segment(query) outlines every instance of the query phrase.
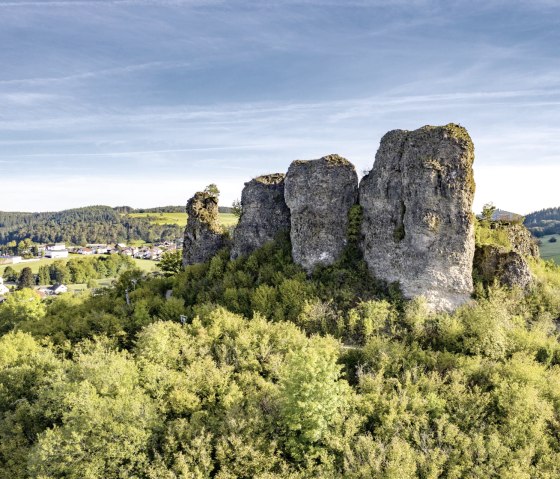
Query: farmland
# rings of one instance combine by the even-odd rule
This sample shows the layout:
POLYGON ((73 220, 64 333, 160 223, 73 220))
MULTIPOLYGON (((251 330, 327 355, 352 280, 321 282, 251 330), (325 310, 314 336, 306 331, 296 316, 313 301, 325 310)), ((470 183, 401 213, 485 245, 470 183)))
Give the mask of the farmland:
MULTIPOLYGON (((36 260, 22 262, 17 264, 3 265, 0 266, 0 276, 1 276, 6 266, 11 266, 19 274, 23 268, 30 267, 33 273, 34 274, 38 274, 40 266, 48 266, 56 262, 64 262, 64 263, 73 258, 79 258, 79 255, 71 255, 69 258, 61 259, 44 258, 36 260)), ((138 268, 145 272, 151 272, 157 270, 157 263, 151 260, 139 259, 134 258, 133 260, 138 268)), ((87 260, 87 257, 83 257, 79 259, 87 260)))
POLYGON ((542 258, 547 260, 552 259, 558 264, 560 264, 560 235, 549 235, 539 238, 540 242, 539 248, 540 252, 542 258), (558 241, 556 242, 549 242, 551 237, 556 237, 558 241))

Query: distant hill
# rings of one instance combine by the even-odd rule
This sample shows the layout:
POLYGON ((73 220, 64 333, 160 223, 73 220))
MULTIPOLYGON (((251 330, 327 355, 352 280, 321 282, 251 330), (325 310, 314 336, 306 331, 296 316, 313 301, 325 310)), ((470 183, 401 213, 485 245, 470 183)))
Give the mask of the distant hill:
MULTIPOLYGON (((146 208, 133 208, 129 206, 119 206, 114 208, 114 210, 120 213, 185 213, 186 209, 185 205, 169 205, 169 206, 146 208)), ((219 212, 222 213, 229 214, 233 212, 231 207, 219 206, 219 212)))
POLYGON ((176 224, 155 224, 145 218, 134 218, 120 212, 115 208, 100 205, 92 206, 55 212, 27 213, 19 212, 0 212, 0 245, 14 241, 19 242, 27 237, 38 243, 63 242, 74 244, 118 242, 140 240, 151 242, 174 240, 181 237, 183 232, 181 227, 176 224))
POLYGON ((554 234, 560 234, 560 207, 554 207, 541 210, 530 214, 525 217, 525 226, 531 231, 534 236, 539 237, 554 234))
POLYGON ((495 221, 522 222, 523 216, 519 214, 499 209, 496 209, 492 216, 492 220, 495 221))

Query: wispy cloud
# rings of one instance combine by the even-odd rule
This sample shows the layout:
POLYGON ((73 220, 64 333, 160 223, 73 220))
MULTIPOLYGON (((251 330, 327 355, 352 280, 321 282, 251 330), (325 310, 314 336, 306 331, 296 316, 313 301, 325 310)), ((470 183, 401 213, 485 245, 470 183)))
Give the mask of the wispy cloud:
POLYGON ((28 106, 59 101, 63 98, 62 95, 30 92, 16 92, 12 93, 0 93, 0 104, 11 104, 21 106, 28 106))
MULTIPOLYGON (((6 183, 14 191, 26 187, 30 171, 43 177, 32 184, 47 200, 66 178, 76 184, 65 201, 104 201, 108 183, 135 204, 171 202, 163 188, 133 187, 150 181, 178 189, 181 203, 188 195, 179 184, 217 181, 239 186, 253 174, 285 170, 293 158, 313 158, 336 151, 352 160, 359 170, 371 167, 380 137, 391 128, 414 129, 426 124, 464 123, 475 140, 478 167, 487 174, 489 166, 536 164, 542 173, 559 162, 560 88, 560 61, 554 47, 560 42, 560 17, 551 14, 552 0, 523 1, 489 0, 441 2, 434 0, 273 0, 265 2, 239 0, 0 0, 0 102, 1 188, 5 199, 6 183), (95 185, 74 176, 94 177, 97 171, 109 171, 117 179, 99 178, 95 185)), ((504 188, 492 200, 504 208, 519 195, 504 188)))
POLYGON ((103 76, 124 75, 147 70, 161 70, 169 68, 183 68, 189 66, 190 62, 178 61, 154 61, 149 62, 115 67, 77 73, 61 76, 12 79, 6 79, 0 80, 0 85, 40 85, 50 83, 56 83, 95 78, 103 76))
POLYGON ((84 115, 77 111, 70 110, 67 114, 35 119, 26 117, 20 121, 0 120, 0 128, 8 130, 59 129, 67 126, 108 125, 113 124, 140 125, 179 124, 184 122, 206 124, 213 126, 235 124, 242 122, 277 121, 284 119, 293 121, 300 117, 322 114, 324 119, 330 121, 339 121, 351 118, 359 118, 374 112, 410 111, 420 108, 427 112, 464 104, 472 105, 482 104, 487 106, 494 103, 507 105, 509 100, 514 100, 516 107, 539 105, 560 100, 560 88, 492 91, 471 91, 417 95, 379 95, 341 100, 330 100, 319 102, 256 102, 221 104, 214 106, 179 105, 161 108, 155 107, 145 108, 139 107, 129 111, 116 111, 114 107, 109 111, 84 115), (534 100, 541 97, 541 102, 534 100))
POLYGON ((73 153, 55 152, 31 154, 23 154, 16 156, 19 158, 50 158, 71 157, 75 158, 86 157, 123 157, 160 154, 174 153, 197 152, 243 150, 266 148, 270 145, 250 144, 252 145, 235 145, 219 146, 197 147, 187 148, 165 149, 140 150, 124 151, 109 151, 97 153, 73 153))
POLYGON ((222 1, 214 0, 46 0, 42 1, 38 0, 22 0, 17 2, 11 1, 6 1, 0 2, 0 7, 29 7, 78 6, 96 6, 133 5, 157 5, 161 6, 168 5, 198 5, 218 3, 222 3, 222 1))

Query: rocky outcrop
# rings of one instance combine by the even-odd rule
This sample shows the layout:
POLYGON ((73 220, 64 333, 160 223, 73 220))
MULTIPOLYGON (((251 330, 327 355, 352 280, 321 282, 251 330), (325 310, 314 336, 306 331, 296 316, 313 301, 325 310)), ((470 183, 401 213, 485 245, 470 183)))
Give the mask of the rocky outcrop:
POLYGON ((284 199, 284 185, 285 175, 277 173, 258 177, 245 184, 241 197, 242 213, 233 235, 233 245, 231 253, 232 259, 249 254, 269 241, 273 240, 283 232, 287 233, 290 228, 290 212, 284 199))
POLYGON ((512 250, 521 255, 527 257, 539 258, 540 256, 539 250, 537 242, 526 227, 520 224, 515 224, 504 227, 512 247, 512 250))
POLYGON ((382 280, 399 283, 405 297, 425 296, 432 309, 449 311, 468 301, 473 288, 472 277, 472 264, 474 252, 474 218, 472 212, 472 203, 475 189, 472 166, 474 158, 473 144, 466 130, 459 126, 451 124, 441 127, 426 126, 414 131, 393 130, 383 137, 371 172, 361 180, 359 202, 363 209, 362 246, 364 257, 372 274, 382 280))
POLYGON ((206 262, 212 258, 225 244, 225 237, 219 224, 218 217, 218 202, 217 198, 206 192, 197 192, 188 202, 186 208, 188 218, 185 230, 183 252, 183 266, 206 262))
POLYGON ((528 263, 522 255, 515 251, 508 251, 502 247, 494 245, 481 245, 476 247, 473 265, 473 274, 486 285, 492 284, 496 281, 503 286, 526 288, 532 283, 532 277, 528 263))
POLYGON ((357 200, 358 180, 354 166, 347 160, 337 155, 330 155, 317 160, 305 161, 295 161, 290 165, 285 181, 285 200, 291 214, 291 229, 292 255, 295 262, 303 267, 307 272, 311 272, 316 266, 333 264, 340 255, 347 243, 348 211, 357 200))

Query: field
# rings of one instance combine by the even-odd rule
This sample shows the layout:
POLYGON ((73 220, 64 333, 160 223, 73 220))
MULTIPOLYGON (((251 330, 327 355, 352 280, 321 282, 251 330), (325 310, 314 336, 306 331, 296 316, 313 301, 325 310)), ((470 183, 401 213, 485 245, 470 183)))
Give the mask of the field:
POLYGON ((48 266, 56 261, 61 261, 65 262, 74 256, 70 256, 69 258, 61 259, 57 259, 45 258, 37 260, 15 264, 5 265, 0 266, 0 273, 4 273, 3 272, 6 266, 11 266, 15 271, 19 273, 22 269, 26 267, 30 267, 33 273, 34 274, 38 274, 39 267, 46 265, 48 266))
MULTIPOLYGON (((135 218, 148 218, 153 223, 162 225, 163 224, 176 224, 183 227, 186 225, 187 219, 187 215, 184 213, 169 213, 130 213, 129 216, 135 218)), ((221 225, 227 228, 237 224, 237 217, 231 213, 220 213, 219 218, 221 225)))
POLYGON ((560 235, 547 235, 540 238, 541 243, 539 247, 541 256, 544 259, 552 259, 558 264, 560 264, 560 235), (552 236, 556 237, 558 241, 554 243, 550 243, 549 240, 552 236))
MULTIPOLYGON (((39 260, 19 263, 10 265, 15 271, 19 273, 22 269, 29 266, 34 274, 38 274, 39 268, 45 265, 49 265, 56 261, 61 261, 65 262, 72 258, 80 258, 80 255, 72 255, 68 258, 62 259, 58 259, 44 258, 39 260)), ((133 259, 137 267, 143 271, 148 272, 155 271, 157 263, 155 261, 140 259, 133 259)), ((0 276, 3 274, 4 270, 7 265, 2 265, 0 268, 0 276)))
POLYGON ((150 260, 142 259, 138 259, 134 258, 133 260, 138 268, 145 272, 149 272, 156 271, 157 269, 157 262, 150 260))

